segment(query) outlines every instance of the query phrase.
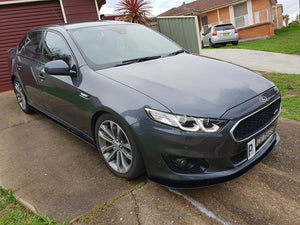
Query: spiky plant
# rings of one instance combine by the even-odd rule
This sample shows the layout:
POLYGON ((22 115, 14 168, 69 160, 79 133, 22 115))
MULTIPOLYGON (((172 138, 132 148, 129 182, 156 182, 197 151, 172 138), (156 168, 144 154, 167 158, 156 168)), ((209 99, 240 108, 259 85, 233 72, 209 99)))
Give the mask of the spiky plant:
POLYGON ((143 0, 123 0, 118 3, 118 7, 115 11, 122 13, 123 17, 122 16, 122 20, 128 22, 141 24, 145 25, 149 24, 150 21, 147 16, 150 12, 151 7, 147 1, 143 0))
POLYGON ((288 14, 284 14, 286 15, 283 15, 283 19, 284 21, 286 26, 288 26, 289 19, 290 19, 288 14))

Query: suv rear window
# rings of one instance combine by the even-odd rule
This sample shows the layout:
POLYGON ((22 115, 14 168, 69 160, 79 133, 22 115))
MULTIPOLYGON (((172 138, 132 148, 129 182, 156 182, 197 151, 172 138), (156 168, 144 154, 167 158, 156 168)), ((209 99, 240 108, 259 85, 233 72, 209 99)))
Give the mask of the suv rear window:
POLYGON ((214 27, 214 31, 219 31, 228 30, 235 29, 233 25, 231 24, 225 24, 223 25, 218 25, 214 27))

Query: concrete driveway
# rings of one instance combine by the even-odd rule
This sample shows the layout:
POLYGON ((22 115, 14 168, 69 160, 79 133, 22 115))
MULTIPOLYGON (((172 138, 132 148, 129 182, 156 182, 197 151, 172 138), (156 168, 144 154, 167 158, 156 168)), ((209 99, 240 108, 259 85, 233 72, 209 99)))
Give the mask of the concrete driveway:
POLYGON ((86 143, 56 125, 40 114, 27 115, 23 114, 17 105, 13 92, 0 93, 0 112, 0 181, 2 186, 13 191, 27 206, 36 207, 42 214, 50 214, 55 219, 61 220, 66 212, 68 221, 80 215, 87 215, 85 223, 79 220, 73 220, 75 224, 207 224, 300 224, 299 216, 300 206, 300 173, 299 154, 300 138, 299 134, 300 123, 284 119, 279 120, 278 129, 281 139, 280 144, 269 157, 241 178, 221 185, 200 189, 179 191, 169 189, 148 181, 144 176, 137 180, 128 182, 113 176, 105 167, 96 150, 86 143), (142 182, 147 182, 143 187, 131 192, 127 191, 142 182), (96 205, 98 210, 91 211, 96 205))
POLYGON ((260 51, 256 51, 243 49, 201 49, 201 55, 219 59, 239 65, 253 70, 269 72, 278 72, 292 74, 300 74, 300 55, 291 55, 276 53, 260 51))
POLYGON ((54 219, 63 220, 63 215, 65 212, 69 220, 81 214, 86 213, 96 205, 104 203, 115 196, 133 187, 146 178, 129 182, 118 178, 112 175, 106 168, 96 149, 58 126, 48 119, 39 114, 27 115, 21 112, 12 91, 0 93, 0 100, 1 104, 0 111, 1 115, 0 120, 0 181, 2 186, 13 191, 15 195, 21 197, 22 201, 37 208, 42 214, 50 214, 54 219))

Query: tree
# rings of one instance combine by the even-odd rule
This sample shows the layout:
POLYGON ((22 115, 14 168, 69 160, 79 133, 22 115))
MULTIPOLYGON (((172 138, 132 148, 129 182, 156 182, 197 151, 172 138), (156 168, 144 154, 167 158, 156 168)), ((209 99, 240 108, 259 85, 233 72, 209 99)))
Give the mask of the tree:
POLYGON ((289 19, 289 15, 288 14, 284 14, 286 15, 283 15, 283 19, 285 23, 286 26, 288 26, 289 19))
POLYGON ((119 2, 118 6, 119 7, 115 10, 123 14, 122 20, 128 22, 141 24, 146 25, 150 23, 150 21, 147 16, 150 12, 151 7, 150 7, 149 3, 144 0, 123 0, 119 2))
POLYGON ((297 19, 295 20, 300 22, 300 14, 297 14, 296 18, 297 19))

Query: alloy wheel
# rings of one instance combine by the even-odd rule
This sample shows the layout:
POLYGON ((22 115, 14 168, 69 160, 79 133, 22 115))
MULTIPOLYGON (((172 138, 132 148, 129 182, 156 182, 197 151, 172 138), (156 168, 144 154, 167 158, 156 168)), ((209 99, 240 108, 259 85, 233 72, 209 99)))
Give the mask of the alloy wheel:
POLYGON ((98 136, 99 146, 102 154, 108 165, 115 171, 122 174, 126 173, 131 169, 132 165, 132 147, 126 134, 120 126, 116 122, 109 120, 105 120, 100 124, 98 131, 98 136))
POLYGON ((23 110, 26 110, 26 99, 24 94, 23 93, 22 88, 19 82, 17 80, 14 84, 14 88, 16 96, 18 103, 23 110))

